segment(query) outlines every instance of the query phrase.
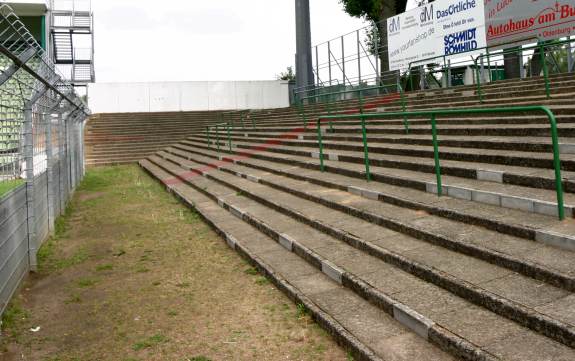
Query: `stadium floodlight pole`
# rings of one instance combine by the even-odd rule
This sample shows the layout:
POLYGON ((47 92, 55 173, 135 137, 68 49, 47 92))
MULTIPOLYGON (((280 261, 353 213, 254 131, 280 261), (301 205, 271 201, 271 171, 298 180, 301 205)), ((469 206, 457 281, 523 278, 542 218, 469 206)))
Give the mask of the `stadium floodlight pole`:
POLYGON ((305 86, 314 85, 314 79, 312 63, 311 31, 310 20, 309 0, 295 0, 296 33, 296 87, 300 88, 305 86))

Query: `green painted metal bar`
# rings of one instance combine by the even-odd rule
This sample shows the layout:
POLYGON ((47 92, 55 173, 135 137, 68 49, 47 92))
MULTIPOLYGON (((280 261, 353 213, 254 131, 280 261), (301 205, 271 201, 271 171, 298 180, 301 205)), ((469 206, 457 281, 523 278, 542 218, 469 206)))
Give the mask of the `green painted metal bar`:
POLYGON ((208 149, 211 149, 210 134, 209 127, 206 127, 206 131, 207 141, 208 149))
MULTIPOLYGON (((493 80, 491 68, 490 59, 490 55, 489 48, 486 48, 487 63, 487 67, 488 69, 490 82, 494 81, 493 80)), ((496 73, 497 71, 497 66, 496 68, 496 73)), ((498 80, 497 77, 496 80, 498 80)))
POLYGON ((240 113, 240 117, 241 125, 242 129, 245 129, 244 122, 244 112, 242 112, 240 113))
POLYGON ((483 103, 483 97, 481 85, 481 81, 479 69, 477 65, 477 59, 483 55, 484 54, 480 54, 476 59, 474 59, 475 68, 476 78, 477 95, 478 95, 480 103, 483 103))
POLYGON ((230 153, 232 153, 232 143, 231 138, 230 125, 228 122, 227 127, 227 132, 228 144, 230 153))
MULTIPOLYGON (((406 108, 407 104, 406 103, 406 99, 405 95, 404 90, 401 86, 402 85, 398 83, 398 89, 400 94, 402 109, 403 113, 406 113, 407 109, 406 108)), ((408 133, 409 135, 409 126, 408 117, 406 116, 404 116, 404 127, 407 135, 408 133)))
MULTIPOLYGON (((557 211, 560 221, 565 218, 562 178, 561 173, 561 165, 558 132, 556 118, 552 111, 547 106, 518 106, 514 107, 478 108, 452 109, 437 109, 424 111, 402 112, 374 113, 350 115, 322 116, 317 119, 317 125, 319 130, 321 122, 331 119, 333 121, 348 119, 361 119, 363 123, 367 119, 387 118, 391 117, 412 116, 435 117, 439 115, 443 116, 469 114, 509 113, 518 112, 542 112, 547 115, 550 124, 553 153, 553 162, 555 174, 555 184, 557 200, 557 211)), ((323 152, 323 144, 321 141, 321 130, 318 134, 318 140, 320 143, 320 159, 323 152)), ((434 151, 436 147, 439 153, 438 144, 434 142, 434 151)), ((368 154, 366 152, 366 159, 368 154)))
POLYGON ((540 55, 544 73, 545 84, 546 94, 547 98, 549 99, 551 95, 550 92, 550 87, 548 70, 547 63, 545 57, 545 47, 543 43, 540 43, 540 55))
POLYGON ((219 130, 219 126, 217 125, 215 126, 216 130, 216 135, 217 149, 218 155, 220 152, 220 143, 219 130))
POLYGON ((364 159, 365 167, 366 179, 368 182, 371 181, 370 165, 369 158, 369 150, 367 140, 367 131, 366 127, 365 116, 361 115, 360 117, 361 121, 362 132, 362 136, 364 151, 364 159))
POLYGON ((434 152, 434 156, 435 168, 437 188, 437 193, 440 198, 442 195, 442 187, 441 168, 439 156, 439 146, 437 132, 436 119, 436 115, 432 113, 431 118, 432 133, 434 152))
POLYGON ((364 104, 362 92, 361 86, 360 85, 359 94, 358 92, 359 100, 360 114, 363 114, 364 112, 364 104))
POLYGON ((323 149, 323 144, 321 128, 321 122, 319 121, 318 120, 317 125, 318 142, 319 150, 320 168, 321 172, 324 172, 325 171, 323 155, 324 154, 323 149))

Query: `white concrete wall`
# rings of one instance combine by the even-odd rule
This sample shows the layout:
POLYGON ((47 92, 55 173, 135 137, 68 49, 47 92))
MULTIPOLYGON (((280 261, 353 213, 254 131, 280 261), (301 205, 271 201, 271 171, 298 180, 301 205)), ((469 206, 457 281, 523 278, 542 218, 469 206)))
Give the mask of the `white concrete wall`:
POLYGON ((249 109, 280 108, 289 106, 289 96, 288 81, 227 81, 199 82, 163 82, 141 83, 96 83, 88 85, 88 100, 89 106, 93 113, 149 112, 224 110, 249 109))

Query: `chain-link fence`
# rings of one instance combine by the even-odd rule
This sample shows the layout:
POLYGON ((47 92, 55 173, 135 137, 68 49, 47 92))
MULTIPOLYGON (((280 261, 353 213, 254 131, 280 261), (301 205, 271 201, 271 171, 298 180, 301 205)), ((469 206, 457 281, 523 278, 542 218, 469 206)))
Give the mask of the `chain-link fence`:
POLYGON ((42 243, 54 228, 55 218, 62 213, 72 192, 84 174, 83 157, 83 128, 89 112, 70 84, 65 83, 47 54, 37 42, 8 5, 2 4, 0 8, 0 313, 4 310, 12 295, 27 272, 37 267, 36 254, 42 243))

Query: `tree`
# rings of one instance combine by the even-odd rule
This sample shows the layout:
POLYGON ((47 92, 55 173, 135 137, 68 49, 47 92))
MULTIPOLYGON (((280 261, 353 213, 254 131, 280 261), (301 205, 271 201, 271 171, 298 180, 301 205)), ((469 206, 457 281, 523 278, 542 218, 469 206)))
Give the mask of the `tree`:
POLYGON ((285 72, 282 72, 278 75, 275 77, 279 80, 290 81, 295 81, 296 77, 292 66, 288 66, 285 72))

